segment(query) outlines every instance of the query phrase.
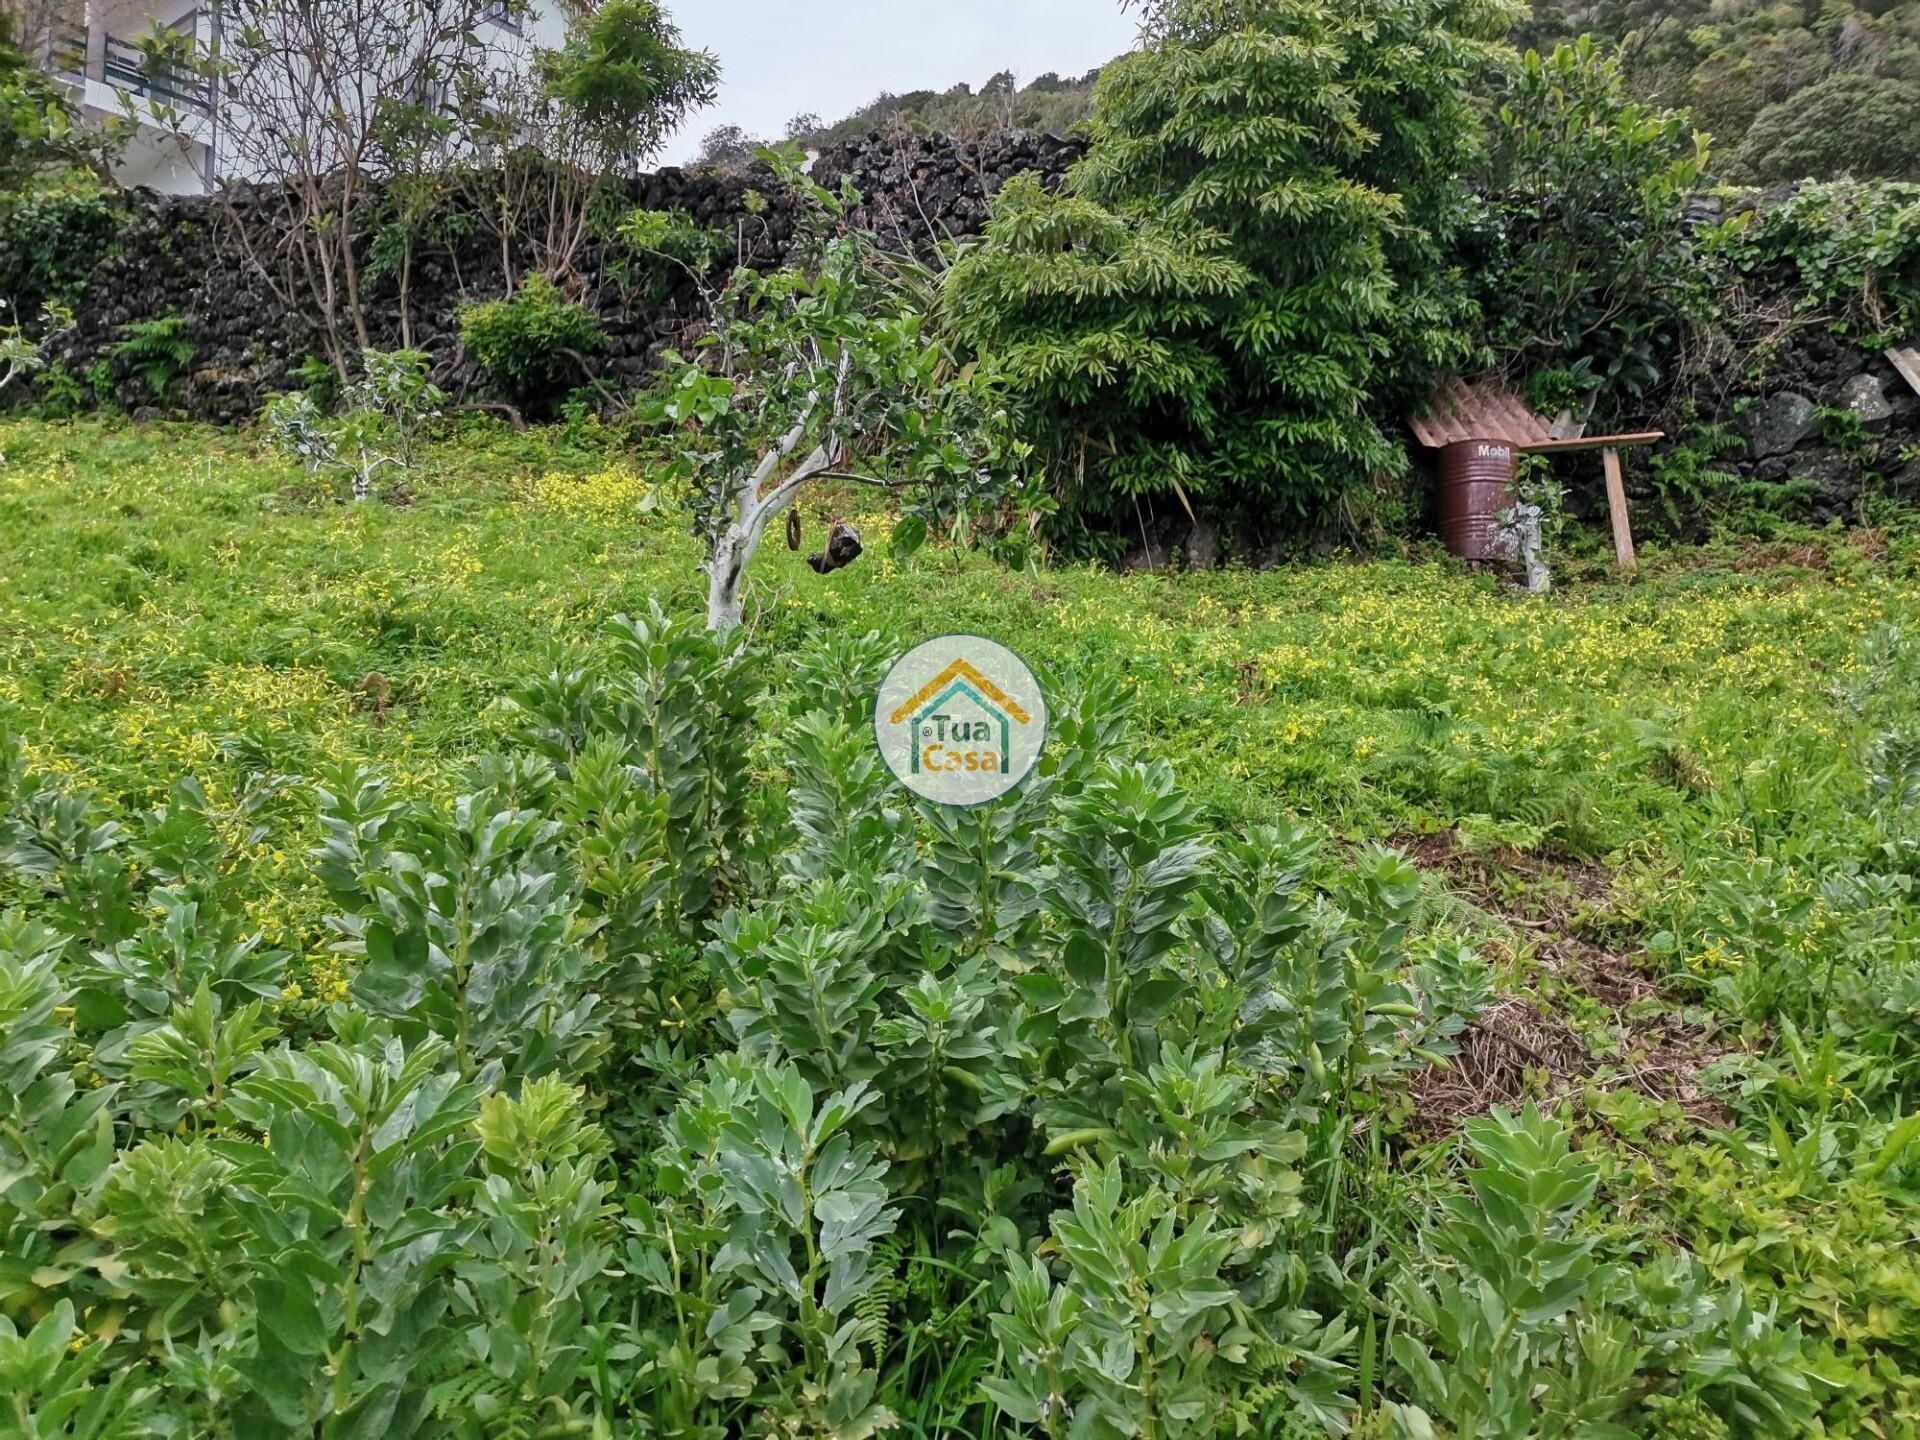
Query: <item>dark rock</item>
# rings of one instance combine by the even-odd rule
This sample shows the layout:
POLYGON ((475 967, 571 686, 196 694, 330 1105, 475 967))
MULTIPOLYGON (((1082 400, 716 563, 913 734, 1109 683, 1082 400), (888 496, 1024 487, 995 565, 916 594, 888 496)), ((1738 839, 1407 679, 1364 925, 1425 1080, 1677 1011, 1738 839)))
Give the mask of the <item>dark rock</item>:
POLYGON ((1197 521, 1187 537, 1184 548, 1186 564, 1189 568, 1198 570, 1211 569, 1218 565, 1221 555, 1221 538, 1218 526, 1204 518, 1197 521))
MULTIPOLYGON (((270 395, 298 387, 295 372, 307 357, 326 355, 325 328, 319 303, 282 304, 287 274, 262 275, 233 237, 234 220, 254 228, 254 252, 272 267, 281 247, 257 238, 285 209, 270 185, 240 185, 218 201, 137 193, 114 252, 95 266, 71 329, 50 356, 77 377, 109 357, 131 323, 163 314, 179 314, 199 347, 199 364, 220 374, 184 385, 180 399, 194 418, 222 421, 252 417, 270 395)), ((852 218, 900 249, 930 258, 943 240, 979 234, 989 213, 988 197, 1007 175, 1035 169, 1056 190, 1085 147, 1079 142, 1017 132, 965 144, 940 136, 870 137, 821 155, 813 175, 830 189, 851 178, 864 197, 852 218)), ((624 193, 638 206, 683 209, 732 240, 713 277, 721 280, 738 258, 761 269, 783 264, 799 225, 798 207, 764 165, 737 172, 668 168, 627 182, 624 193)), ((666 348, 684 348, 695 339, 702 306, 693 283, 683 277, 622 276, 596 248, 585 255, 579 296, 598 313, 609 338, 597 376, 627 388, 642 382, 666 348)), ((436 382, 464 394, 485 383, 478 366, 460 363, 458 317, 462 304, 506 291, 498 239, 478 215, 445 226, 446 242, 416 255, 411 288, 412 342, 436 358, 436 382)), ((396 276, 371 283, 365 301, 373 345, 390 349, 402 341, 396 276)), ((121 367, 113 367, 119 401, 130 408, 145 397, 121 367)), ((518 244, 510 262, 524 276, 535 258, 518 244)))
POLYGON ((1810 483, 1814 488, 1811 504, 1814 519, 1819 522, 1835 518, 1849 518, 1863 487, 1863 478, 1859 469, 1848 456, 1834 449, 1817 449, 1795 457, 1792 475, 1795 480, 1810 483))
POLYGON ((1753 404, 1740 417, 1741 428, 1748 441, 1750 452, 1756 458, 1787 453, 1818 429, 1817 406, 1805 396, 1791 391, 1783 391, 1753 404))
POLYGON ((1885 393, 1881 380, 1872 374, 1856 373, 1842 384, 1837 394, 1837 405, 1851 411, 1866 428, 1876 430, 1886 428, 1894 413, 1885 393))

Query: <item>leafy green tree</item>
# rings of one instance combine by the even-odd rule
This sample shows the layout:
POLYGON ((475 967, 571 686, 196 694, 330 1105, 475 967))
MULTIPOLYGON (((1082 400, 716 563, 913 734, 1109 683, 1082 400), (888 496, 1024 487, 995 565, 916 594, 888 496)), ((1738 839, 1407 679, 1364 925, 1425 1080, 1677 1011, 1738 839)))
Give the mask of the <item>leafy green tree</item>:
MULTIPOLYGON (((790 170, 808 224, 789 266, 767 274, 742 265, 714 304, 713 327, 695 360, 674 355, 643 413, 653 422, 682 432, 677 466, 693 483, 694 528, 706 546, 710 628, 724 632, 741 625, 747 571, 769 526, 814 482, 828 479, 891 488, 913 487, 921 496, 895 533, 896 547, 911 551, 934 524, 965 527, 968 517, 1010 501, 1025 471, 1026 447, 1009 436, 1003 402, 990 378, 960 363, 949 338, 929 322, 938 294, 925 269, 881 251, 871 236, 847 224, 848 202, 790 170)), ((816 558, 822 574, 836 567, 829 549, 816 558)))
POLYGON ((577 279, 587 245, 623 213, 620 180, 645 164, 692 113, 710 103, 717 92, 719 68, 712 54, 685 46, 667 11, 650 0, 617 0, 598 6, 569 7, 573 18, 563 47, 538 52, 533 67, 505 66, 469 79, 461 103, 472 112, 475 206, 497 237, 509 293, 519 286, 519 253, 531 252, 534 270, 563 285, 577 279))
POLYGON ((1059 200, 1016 188, 1001 207, 985 245, 954 267, 949 293, 959 331, 1002 365, 1031 405, 1057 480, 1074 482, 1085 518, 1132 525, 1138 500, 1175 491, 1184 503, 1242 512, 1266 527, 1326 520, 1342 499, 1406 463, 1368 411, 1393 400, 1433 367, 1465 357, 1468 309, 1443 256, 1466 201, 1458 178, 1469 165, 1478 129, 1471 92, 1509 54, 1499 40, 1513 13, 1500 1, 1159 0, 1145 11, 1145 46, 1101 72, 1091 128, 1093 147, 1059 200))
POLYGON ((726 169, 743 168, 752 161, 759 151, 768 148, 770 142, 750 134, 740 125, 728 124, 713 128, 702 140, 693 162, 696 166, 726 169))
POLYGON ((22 190, 37 173, 56 168, 97 165, 105 151, 106 133, 85 131, 78 123, 60 86, 44 73, 19 46, 14 17, 0 9, 0 197, 22 190))
POLYGON ((1545 56, 1530 50, 1507 82, 1492 120, 1479 223, 1462 238, 1465 269, 1477 279, 1487 338, 1504 366, 1524 374, 1547 369, 1572 374, 1574 390, 1603 391, 1606 397, 1639 395, 1659 376, 1659 358, 1671 348, 1692 258, 1680 215, 1700 177, 1707 150, 1682 113, 1643 106, 1630 97, 1618 61, 1585 38, 1545 56))
POLYGON ((613 0, 586 8, 561 50, 542 55, 541 76, 551 95, 572 113, 609 159, 622 158, 636 164, 655 154, 691 112, 711 103, 717 92, 719 68, 712 54, 682 46, 680 33, 664 10, 649 0, 613 0))
POLYGON ((1849 175, 1855 178, 1920 179, 1920 80, 1872 77, 1858 74, 1836 74, 1760 112, 1735 155, 1732 170, 1737 179, 1758 183, 1849 175))

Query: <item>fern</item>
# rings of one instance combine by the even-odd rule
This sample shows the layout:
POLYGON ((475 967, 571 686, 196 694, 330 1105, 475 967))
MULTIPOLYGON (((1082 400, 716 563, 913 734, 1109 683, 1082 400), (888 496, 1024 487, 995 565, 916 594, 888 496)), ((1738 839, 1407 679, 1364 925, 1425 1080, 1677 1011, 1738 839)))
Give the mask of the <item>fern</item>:
POLYGON ((894 1332, 893 1313, 909 1295, 909 1283, 903 1263, 909 1240, 903 1235, 895 1234, 873 1246, 870 1271, 876 1276, 871 1288, 854 1303, 853 1312, 859 1324, 859 1338, 870 1350, 874 1370, 884 1369, 894 1332))
POLYGON ((178 380, 187 373, 197 355, 197 347, 183 318, 176 314, 168 314, 148 320, 135 322, 126 327, 126 337, 112 350, 112 358, 136 377, 154 401, 165 401, 178 380))

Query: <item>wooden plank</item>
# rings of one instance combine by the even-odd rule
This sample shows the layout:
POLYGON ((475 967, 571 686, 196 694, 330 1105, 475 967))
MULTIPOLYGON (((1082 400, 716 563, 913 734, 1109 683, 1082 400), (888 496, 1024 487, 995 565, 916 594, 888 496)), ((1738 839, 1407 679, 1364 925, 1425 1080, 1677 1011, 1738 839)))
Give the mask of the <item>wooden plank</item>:
POLYGON ((1602 450, 1606 490, 1618 564, 1622 570, 1631 571, 1636 568, 1636 559, 1618 451, 1613 445, 1607 445, 1602 450))
POLYGON ((1920 342, 1909 346, 1888 348, 1885 352, 1886 356, 1913 389, 1920 393, 1920 342))
POLYGON ((1535 453, 1566 453, 1595 449, 1605 449, 1653 443, 1665 438, 1662 431, 1649 431, 1540 441, 1516 442, 1514 448, 1535 453))

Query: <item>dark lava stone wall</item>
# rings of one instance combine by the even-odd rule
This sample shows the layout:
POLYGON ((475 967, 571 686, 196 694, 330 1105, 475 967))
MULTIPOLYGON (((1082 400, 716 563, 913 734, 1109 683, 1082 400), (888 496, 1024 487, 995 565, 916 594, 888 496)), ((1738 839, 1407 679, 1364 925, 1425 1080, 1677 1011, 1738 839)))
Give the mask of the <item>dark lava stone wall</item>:
MULTIPOLYGON (((72 330, 53 357, 77 376, 106 360, 119 402, 132 409, 152 403, 124 364, 111 356, 131 323, 173 313, 183 317, 196 357, 173 402, 195 418, 228 424, 250 419, 273 392, 296 387, 295 370, 307 356, 323 354, 322 325, 310 296, 280 294, 235 245, 235 233, 270 234, 280 200, 272 192, 243 188, 220 200, 141 195, 115 252, 93 269, 72 330)), ((1011 176, 1031 169, 1057 187, 1082 149, 1077 141, 1017 132, 976 143, 937 137, 871 137, 821 155, 813 176, 831 188, 850 178, 864 198, 856 218, 904 250, 927 252, 935 237, 966 237, 981 233, 993 193, 1011 176)), ((740 172, 670 168, 629 181, 628 197, 635 207, 683 210, 703 227, 734 236, 738 260, 768 267, 782 262, 796 233, 794 203, 764 166, 740 172)), ((599 250, 584 256, 583 300, 597 310, 611 343, 596 361, 599 379, 616 388, 631 386, 648 372, 663 349, 679 343, 699 313, 692 280, 667 270, 636 278, 599 250)), ((417 256, 412 281, 413 344, 435 356, 437 380, 458 394, 479 394, 485 379, 460 351, 458 313, 461 305, 505 293, 498 240, 475 224, 461 240, 417 256)), ((397 347, 402 337, 397 279, 383 277, 368 286, 367 315, 375 346, 397 347)))

